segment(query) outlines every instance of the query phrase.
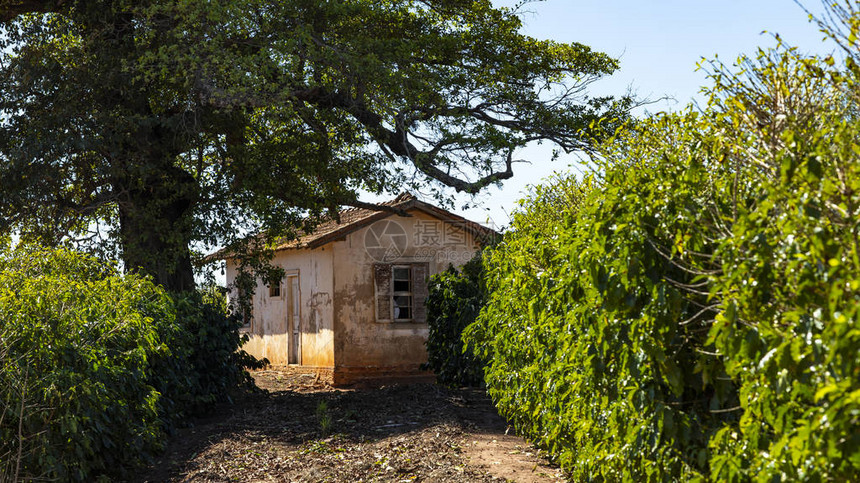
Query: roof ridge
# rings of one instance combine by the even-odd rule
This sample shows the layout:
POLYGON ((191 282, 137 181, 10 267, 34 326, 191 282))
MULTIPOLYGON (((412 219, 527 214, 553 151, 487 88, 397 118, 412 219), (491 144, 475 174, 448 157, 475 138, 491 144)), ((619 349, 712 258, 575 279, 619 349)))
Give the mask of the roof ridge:
POLYGON ((407 191, 403 191, 393 200, 392 201, 396 203, 407 201, 409 201, 417 199, 411 192, 407 191))
MULTIPOLYGON (((298 230, 296 238, 286 240, 282 238, 273 242, 275 250, 306 247, 312 248, 340 236, 341 237, 366 223, 395 214, 389 210, 378 210, 362 207, 350 207, 338 211, 338 217, 328 216, 324 218, 309 232, 298 230)), ((376 204, 408 210, 417 208, 442 221, 460 221, 465 222, 474 230, 480 232, 487 231, 495 233, 493 229, 437 206, 421 201, 410 192, 404 191, 394 199, 376 204)))
MULTIPOLYGON (((376 203, 378 206, 392 206, 417 199, 410 191, 404 191, 397 195, 395 198, 376 203)), ((339 210, 337 214, 341 214, 365 211, 372 212, 377 212, 383 210, 374 210, 370 208, 352 206, 339 210)))

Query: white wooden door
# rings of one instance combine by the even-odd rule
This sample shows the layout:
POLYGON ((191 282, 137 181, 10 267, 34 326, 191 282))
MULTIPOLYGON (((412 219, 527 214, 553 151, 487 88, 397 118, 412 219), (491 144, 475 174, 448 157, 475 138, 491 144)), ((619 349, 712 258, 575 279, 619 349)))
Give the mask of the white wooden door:
POLYGON ((289 337, 288 360, 289 364, 301 364, 301 331, 300 302, 299 279, 298 275, 287 276, 287 281, 286 285, 287 291, 287 309, 289 337))

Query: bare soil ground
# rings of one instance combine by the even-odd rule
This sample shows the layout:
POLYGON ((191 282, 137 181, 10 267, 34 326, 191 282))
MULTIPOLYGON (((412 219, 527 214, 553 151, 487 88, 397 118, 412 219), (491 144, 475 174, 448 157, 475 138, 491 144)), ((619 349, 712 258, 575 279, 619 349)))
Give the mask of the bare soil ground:
POLYGON ((218 481, 267 482, 488 482, 510 481, 529 483, 563 481, 561 470, 551 466, 523 439, 506 433, 507 425, 497 414, 485 392, 474 389, 448 389, 432 384, 392 385, 366 389, 334 389, 316 381, 310 376, 291 375, 276 371, 260 371, 253 375, 261 391, 244 396, 235 405, 224 405, 215 415, 181 431, 173 437, 164 456, 135 479, 141 482, 181 481, 186 482, 218 481))

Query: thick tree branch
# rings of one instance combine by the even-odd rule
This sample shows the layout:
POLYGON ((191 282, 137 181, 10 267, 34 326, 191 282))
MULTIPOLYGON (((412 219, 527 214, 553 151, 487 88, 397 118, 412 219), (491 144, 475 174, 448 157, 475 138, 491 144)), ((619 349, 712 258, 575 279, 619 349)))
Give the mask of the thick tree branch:
POLYGON ((441 144, 428 151, 423 151, 408 140, 409 133, 405 121, 399 117, 393 130, 385 128, 382 116, 370 110, 364 103, 341 92, 330 92, 322 88, 313 88, 294 92, 293 96, 297 99, 325 108, 340 108, 350 113, 379 142, 385 145, 390 153, 410 160, 417 169, 426 175, 456 190, 473 194, 490 184, 512 177, 512 152, 508 152, 505 169, 488 174, 475 181, 467 181, 450 175, 431 162, 441 144))
POLYGON ((518 132, 531 132, 529 139, 546 139, 556 143, 568 151, 588 148, 577 138, 537 128, 517 118, 516 114, 504 112, 495 104, 487 102, 475 107, 445 106, 439 107, 412 106, 396 116, 394 129, 387 128, 381 115, 371 110, 362 100, 342 91, 332 91, 320 86, 299 88, 278 96, 264 98, 227 92, 204 82, 198 82, 198 90, 203 98, 216 107, 241 107, 258 108, 298 101, 324 109, 341 109, 349 113, 381 144, 385 146, 388 154, 407 159, 422 173, 458 191, 476 193, 487 185, 513 177, 511 153, 507 153, 505 169, 490 173, 473 182, 453 176, 439 168, 433 161, 440 150, 451 142, 445 139, 439 141, 429 150, 422 150, 409 140, 411 123, 438 117, 457 117, 468 116, 480 122, 518 132))

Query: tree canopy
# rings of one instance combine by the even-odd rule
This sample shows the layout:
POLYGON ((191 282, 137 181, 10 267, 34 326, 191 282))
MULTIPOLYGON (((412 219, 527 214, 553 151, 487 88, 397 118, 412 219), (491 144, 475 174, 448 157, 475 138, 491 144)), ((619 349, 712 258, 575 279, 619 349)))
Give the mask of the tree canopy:
POLYGON ((512 176, 516 150, 530 142, 550 141, 565 151, 588 150, 591 140, 613 127, 606 119, 623 118, 627 99, 589 98, 584 91, 591 82, 616 70, 618 62, 581 44, 537 40, 522 34, 517 11, 493 8, 490 0, 225 0, 207 1, 1 0, 0 15, 0 231, 51 244, 74 242, 105 250, 174 291, 193 287, 191 246, 237 246, 241 229, 279 236, 342 205, 365 206, 357 194, 394 192, 420 185, 442 194, 445 187, 472 194, 512 176))

